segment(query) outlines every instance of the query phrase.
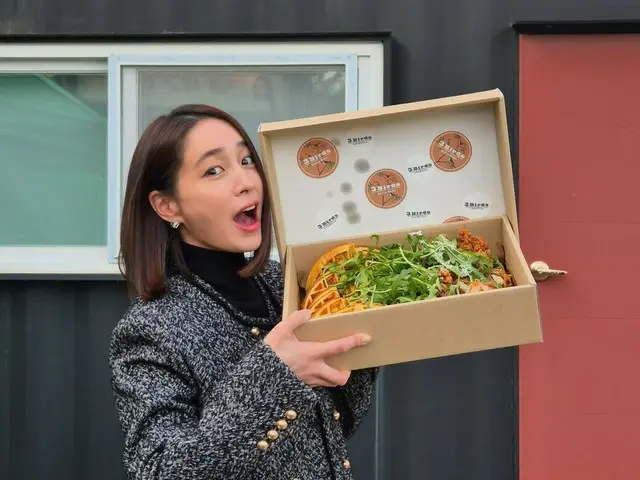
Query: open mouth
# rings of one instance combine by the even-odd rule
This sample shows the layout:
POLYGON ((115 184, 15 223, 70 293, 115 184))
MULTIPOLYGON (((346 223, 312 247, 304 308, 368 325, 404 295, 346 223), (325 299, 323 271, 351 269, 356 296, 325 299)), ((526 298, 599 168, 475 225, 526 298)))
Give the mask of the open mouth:
POLYGON ((234 220, 240 227, 247 228, 251 227, 257 224, 258 217, 257 202, 245 208, 234 216, 234 220))

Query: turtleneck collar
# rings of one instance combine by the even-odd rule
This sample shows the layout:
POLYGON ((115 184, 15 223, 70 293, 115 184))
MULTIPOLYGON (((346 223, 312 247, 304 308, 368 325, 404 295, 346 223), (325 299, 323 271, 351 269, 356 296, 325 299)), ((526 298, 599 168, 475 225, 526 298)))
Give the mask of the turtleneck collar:
POLYGON ((182 252, 188 269, 210 285, 233 305, 245 314, 256 317, 268 317, 268 311, 260 290, 254 279, 240 277, 239 271, 247 262, 244 254, 212 250, 181 242, 182 252))
POLYGON ((181 242, 182 252, 186 263, 190 270, 208 282, 210 279, 217 280, 221 277, 228 278, 238 276, 238 271, 247 263, 243 253, 235 253, 208 249, 181 242))

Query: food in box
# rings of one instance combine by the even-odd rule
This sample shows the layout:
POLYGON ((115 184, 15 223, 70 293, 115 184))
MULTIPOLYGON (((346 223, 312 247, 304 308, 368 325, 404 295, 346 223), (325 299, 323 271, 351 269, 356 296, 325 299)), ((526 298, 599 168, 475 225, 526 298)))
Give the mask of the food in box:
POLYGON ((392 243, 374 247, 345 243, 331 249, 320 257, 312 266, 305 283, 305 294, 301 308, 310 310, 312 318, 335 314, 354 312, 397 304, 468 293, 475 293, 513 286, 513 276, 506 271, 504 258, 495 258, 484 238, 471 234, 467 229, 459 229, 455 240, 442 233, 427 238, 420 232, 407 234, 406 247, 399 243, 392 243))
POLYGON ((276 238, 285 277, 283 316, 306 306, 315 310, 314 318, 295 331, 301 340, 326 341, 362 331, 374 339, 368 345, 330 358, 328 363, 339 368, 356 369, 543 341, 536 285, 518 243, 518 228, 504 100, 499 90, 346 113, 263 124, 259 130, 262 156, 270 188, 276 238), (492 256, 474 256, 473 271, 449 260, 441 252, 468 258, 470 238, 492 256), (375 281, 396 292, 384 298, 363 288, 375 274, 375 281), (394 279, 381 275, 383 268, 371 262, 388 261, 395 254, 394 279), (427 283, 423 290, 406 288, 403 294, 398 287, 409 278, 427 283), (429 262, 423 252, 432 250, 439 251, 429 262), (358 271, 362 278, 349 283, 358 271), (414 275, 415 270, 421 271, 425 278, 414 275))

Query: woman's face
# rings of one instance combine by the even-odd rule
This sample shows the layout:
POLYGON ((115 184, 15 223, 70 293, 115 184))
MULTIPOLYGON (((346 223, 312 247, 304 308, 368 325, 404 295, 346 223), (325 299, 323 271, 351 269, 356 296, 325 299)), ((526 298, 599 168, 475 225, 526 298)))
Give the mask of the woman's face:
POLYGON ((185 140, 183 163, 178 173, 175 197, 170 201, 173 219, 168 221, 180 221, 180 233, 185 242, 205 248, 236 252, 248 252, 256 250, 261 245, 261 214, 263 199, 263 185, 253 158, 239 133, 229 123, 216 119, 206 119, 200 121, 191 131, 185 140))

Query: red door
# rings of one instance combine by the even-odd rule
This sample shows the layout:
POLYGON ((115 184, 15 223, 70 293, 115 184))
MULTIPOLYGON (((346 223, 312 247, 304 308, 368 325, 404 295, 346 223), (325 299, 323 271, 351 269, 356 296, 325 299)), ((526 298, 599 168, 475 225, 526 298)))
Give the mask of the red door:
POLYGON ((640 35, 594 36, 523 36, 520 40, 519 190, 522 248, 529 261, 543 260, 553 268, 567 270, 568 276, 549 279, 539 284, 545 342, 520 348, 520 480, 628 480, 640 478, 640 35))

